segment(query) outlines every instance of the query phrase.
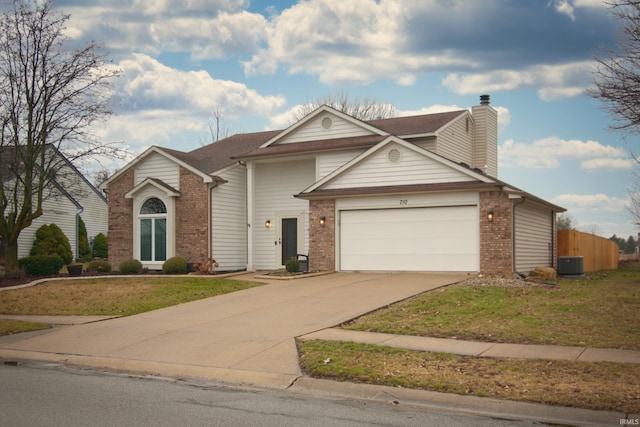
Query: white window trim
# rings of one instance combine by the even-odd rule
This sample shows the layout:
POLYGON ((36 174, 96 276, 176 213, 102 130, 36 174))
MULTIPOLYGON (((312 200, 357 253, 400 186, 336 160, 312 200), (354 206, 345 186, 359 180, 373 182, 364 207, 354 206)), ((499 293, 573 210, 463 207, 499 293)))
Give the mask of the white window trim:
POLYGON ((175 256, 175 198, 168 196, 164 193, 150 189, 152 191, 142 192, 134 197, 133 210, 134 208, 133 229, 133 258, 141 261, 143 267, 153 270, 161 270, 164 261, 142 261, 140 253, 140 220, 154 218, 167 218, 166 231, 166 258, 168 259, 175 256), (159 198, 165 205, 167 210, 167 214, 139 214, 143 203, 150 198, 159 198))

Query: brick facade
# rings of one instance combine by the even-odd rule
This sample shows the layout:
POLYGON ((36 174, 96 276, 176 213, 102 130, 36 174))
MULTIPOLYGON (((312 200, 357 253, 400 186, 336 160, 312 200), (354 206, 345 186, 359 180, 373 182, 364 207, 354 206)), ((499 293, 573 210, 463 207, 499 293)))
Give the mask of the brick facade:
POLYGON ((512 204, 507 195, 498 191, 480 192, 480 203, 479 207, 480 213, 480 272, 484 274, 508 276, 513 273, 513 258, 512 253, 514 241, 513 230, 512 204), (493 211, 493 221, 489 221, 487 215, 489 211, 493 211))
POLYGON ((185 258, 189 262, 205 262, 208 256, 209 229, 208 224, 210 216, 208 198, 209 188, 208 184, 203 182, 202 178, 180 167, 180 194, 175 203, 175 254, 185 258))
MULTIPOLYGON (((188 262, 204 262, 208 255, 209 228, 208 227, 209 210, 208 195, 209 187, 201 178, 180 167, 180 196, 176 198, 175 207, 175 254, 185 257, 188 262)), ((134 169, 132 168, 109 185, 109 201, 108 205, 109 219, 109 261, 115 271, 122 261, 132 259, 134 255, 133 222, 135 216, 133 210, 133 199, 125 198, 125 194, 134 187, 134 169)))
POLYGON ((133 254, 133 200, 125 198, 125 194, 134 187, 134 170, 132 168, 116 179, 109 185, 108 202, 108 259, 113 268, 116 270, 121 262, 132 258, 133 254))
POLYGON ((310 271, 335 271, 335 228, 336 224, 335 217, 335 200, 310 200, 309 205, 309 267, 310 271), (320 224, 320 218, 325 217, 324 226, 320 224))

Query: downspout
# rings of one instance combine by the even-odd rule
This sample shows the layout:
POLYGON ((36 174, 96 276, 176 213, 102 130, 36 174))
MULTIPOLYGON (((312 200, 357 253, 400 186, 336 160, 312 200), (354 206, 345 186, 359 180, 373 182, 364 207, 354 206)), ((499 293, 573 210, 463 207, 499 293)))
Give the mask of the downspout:
POLYGON ((516 267, 516 207, 526 202, 526 198, 522 197, 521 201, 516 202, 512 202, 512 271, 517 274, 516 267))
POLYGON ((79 233, 79 229, 80 215, 83 213, 84 209, 81 205, 77 208, 76 217, 76 224, 75 228, 76 232, 75 253, 75 259, 79 259, 79 240, 80 236, 79 233))

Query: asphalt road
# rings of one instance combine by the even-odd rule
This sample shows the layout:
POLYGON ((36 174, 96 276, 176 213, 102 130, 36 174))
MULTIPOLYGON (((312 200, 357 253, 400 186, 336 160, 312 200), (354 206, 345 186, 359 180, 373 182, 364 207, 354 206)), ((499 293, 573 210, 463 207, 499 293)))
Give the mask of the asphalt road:
POLYGON ((178 381, 110 374, 93 371, 72 369, 54 365, 0 365, 0 425, 5 426, 163 426, 348 426, 498 426, 533 426, 531 422, 502 420, 466 415, 441 413, 415 408, 340 398, 314 397, 287 392, 231 388, 205 383, 187 383, 178 381))

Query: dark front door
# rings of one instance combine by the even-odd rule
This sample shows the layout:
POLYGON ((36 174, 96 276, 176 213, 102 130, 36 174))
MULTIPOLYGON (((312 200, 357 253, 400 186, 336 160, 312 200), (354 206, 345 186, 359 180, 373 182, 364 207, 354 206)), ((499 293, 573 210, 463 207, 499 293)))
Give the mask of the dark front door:
POLYGON ((297 256, 297 218, 283 218, 282 221, 282 264, 284 265, 291 258, 297 256))

